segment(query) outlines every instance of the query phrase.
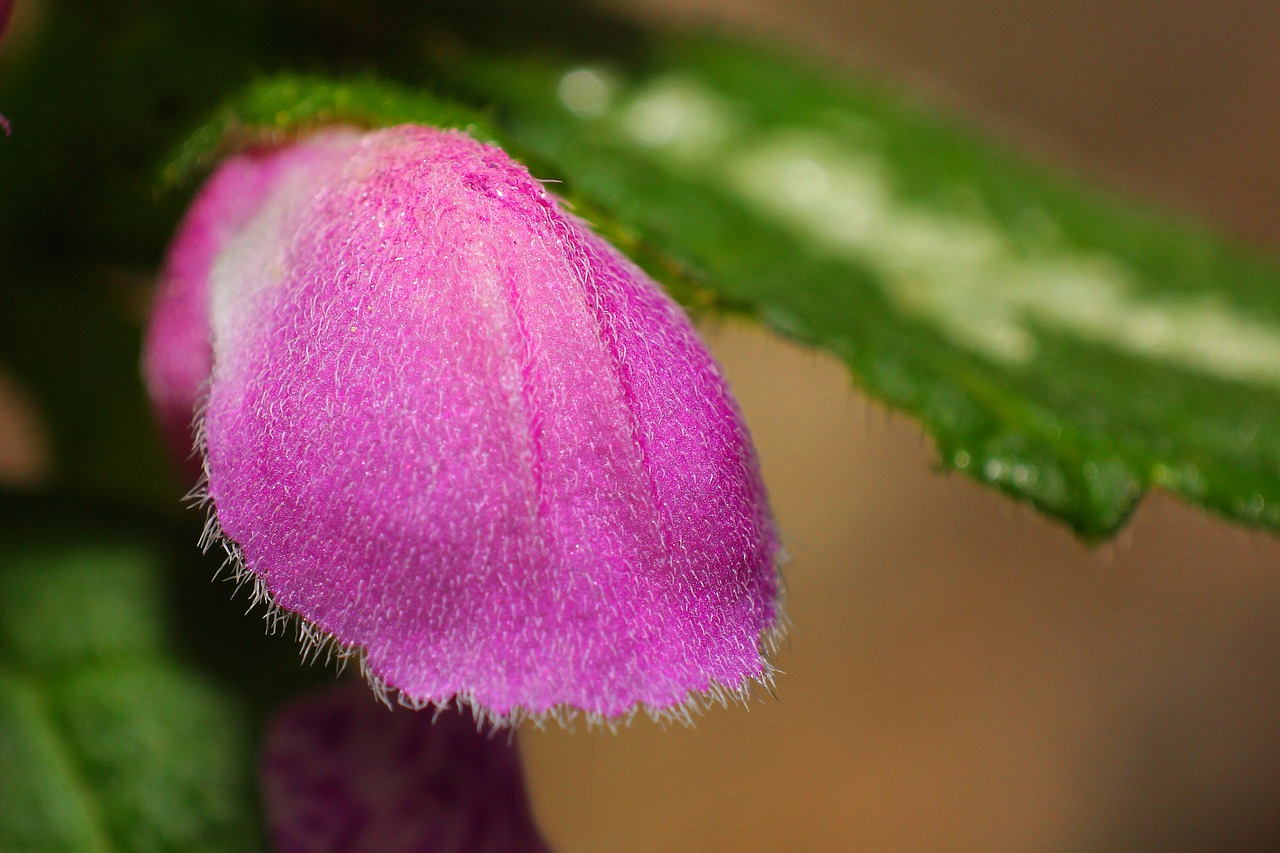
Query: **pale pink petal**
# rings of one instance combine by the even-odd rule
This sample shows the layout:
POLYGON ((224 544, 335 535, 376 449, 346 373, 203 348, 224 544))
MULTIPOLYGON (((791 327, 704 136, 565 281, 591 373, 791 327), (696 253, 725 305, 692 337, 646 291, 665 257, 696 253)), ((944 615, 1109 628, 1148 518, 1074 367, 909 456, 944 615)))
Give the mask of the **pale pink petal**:
POLYGON ((246 152, 225 162, 199 191, 168 252, 153 304, 143 352, 143 375, 164 433, 179 458, 188 458, 194 451, 193 418, 212 371, 212 352, 209 323, 209 276, 218 253, 260 211, 267 195, 278 186, 284 175, 314 174, 334 165, 327 155, 341 139, 341 134, 329 134, 309 144, 246 152))

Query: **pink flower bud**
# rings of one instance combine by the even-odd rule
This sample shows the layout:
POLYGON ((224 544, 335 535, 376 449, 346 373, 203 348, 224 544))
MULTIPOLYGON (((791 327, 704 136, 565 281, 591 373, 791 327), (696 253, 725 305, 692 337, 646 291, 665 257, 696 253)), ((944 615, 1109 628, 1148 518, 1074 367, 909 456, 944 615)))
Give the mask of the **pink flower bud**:
POLYGON ((529 174, 502 152, 456 132, 404 125, 368 134, 335 128, 288 147, 234 156, 214 174, 188 213, 170 251, 147 341, 144 371, 168 430, 183 434, 202 388, 208 387, 201 423, 207 488, 219 529, 262 594, 344 648, 359 649, 368 675, 415 705, 457 698, 499 719, 569 706, 612 718, 640 704, 655 712, 673 709, 702 694, 742 693, 772 672, 763 650, 778 627, 777 543, 753 448, 724 378, 683 314, 641 271, 559 206, 529 174))
POLYGON ((344 684, 291 702, 274 713, 266 729, 260 770, 263 798, 273 849, 279 853, 310 853, 314 851, 512 851, 544 853, 548 850, 530 813, 518 752, 511 738, 480 730, 469 714, 448 710, 436 715, 387 710, 354 684, 344 684))
MULTIPOLYGON (((13 0, 0 0, 0 39, 2 39, 7 28, 13 5, 13 0)), ((11 125, 4 115, 0 113, 0 129, 7 135, 11 133, 11 125)))

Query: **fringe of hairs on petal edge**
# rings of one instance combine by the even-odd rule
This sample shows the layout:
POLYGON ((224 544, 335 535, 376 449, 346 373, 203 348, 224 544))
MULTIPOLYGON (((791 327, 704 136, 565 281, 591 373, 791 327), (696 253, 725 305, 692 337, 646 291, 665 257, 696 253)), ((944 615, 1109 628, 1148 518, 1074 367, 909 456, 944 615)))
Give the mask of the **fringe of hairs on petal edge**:
POLYGON ((518 706, 506 714, 494 713, 463 691, 446 700, 418 700, 389 684, 369 668, 364 646, 344 643, 300 615, 277 604, 264 578, 247 567, 240 547, 222 529, 208 489, 209 477, 204 413, 208 398, 207 386, 196 408, 194 453, 201 459, 201 478, 184 497, 184 503, 207 512, 198 547, 205 553, 220 545, 226 557, 212 579, 217 580, 227 568, 235 585, 232 598, 243 588, 250 587, 250 604, 246 613, 263 604, 267 635, 276 636, 294 629, 303 663, 314 665, 323 654, 325 667, 336 663, 338 675, 354 660, 376 699, 391 710, 397 705, 416 712, 433 707, 436 715, 451 710, 470 710, 479 732, 488 727, 491 736, 504 729, 513 731, 525 722, 542 731, 553 722, 570 732, 581 715, 589 730, 606 730, 616 734, 622 728, 628 727, 640 712, 662 727, 675 723, 693 728, 697 718, 712 710, 736 705, 749 709, 752 700, 759 697, 758 688, 777 700, 773 685, 781 671, 773 664, 792 623, 785 609, 785 586, 780 567, 791 559, 784 548, 776 557, 774 567, 779 587, 774 601, 775 625, 761 633, 757 643, 764 669, 762 675, 746 677, 738 688, 712 682, 708 688, 690 690, 682 703, 658 709, 640 702, 616 718, 562 704, 537 713, 518 706))

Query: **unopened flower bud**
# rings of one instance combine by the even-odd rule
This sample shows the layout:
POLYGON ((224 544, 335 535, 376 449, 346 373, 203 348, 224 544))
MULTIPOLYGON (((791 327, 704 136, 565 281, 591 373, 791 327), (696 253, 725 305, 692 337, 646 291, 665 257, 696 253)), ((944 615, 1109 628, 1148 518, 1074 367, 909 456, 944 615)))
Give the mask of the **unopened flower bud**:
POLYGON ((457 132, 403 125, 370 133, 334 128, 285 147, 235 155, 211 177, 183 222, 168 258, 147 343, 145 365, 149 388, 171 432, 182 435, 205 388, 199 423, 208 493, 218 525, 240 565, 271 600, 344 648, 360 649, 367 674, 411 703, 444 703, 455 697, 499 719, 569 706, 612 718, 639 705, 663 713, 699 695, 743 692, 772 671, 764 651, 778 624, 777 541, 752 445, 722 374, 680 309, 641 271, 572 216, 508 155, 457 132))
POLYGON ((522 853, 549 853, 529 807, 517 746, 510 738, 484 731, 468 713, 449 710, 436 715, 386 710, 352 682, 296 699, 274 711, 265 729, 260 775, 264 809, 273 849, 279 853, 311 853, 318 851, 514 851, 522 853))

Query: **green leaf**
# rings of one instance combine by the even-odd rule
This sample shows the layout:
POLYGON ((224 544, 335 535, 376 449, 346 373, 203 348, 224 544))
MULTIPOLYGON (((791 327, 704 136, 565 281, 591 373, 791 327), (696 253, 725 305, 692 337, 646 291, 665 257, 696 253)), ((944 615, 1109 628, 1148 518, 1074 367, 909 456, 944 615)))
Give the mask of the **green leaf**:
MULTIPOLYGON (((0 494, 0 851, 248 851, 263 847, 255 768, 262 716, 277 698, 298 684, 296 659, 286 664, 279 653, 293 644, 265 640, 260 626, 243 618, 243 607, 211 593, 208 565, 175 558, 176 537, 165 527, 98 508, 0 494)), ((185 534, 183 552, 192 553, 192 539, 185 534)))
POLYGON ((1013 153, 882 86, 837 77, 765 51, 717 39, 655 39, 632 47, 633 58, 477 55, 441 67, 478 100, 495 104, 505 133, 541 177, 562 179, 569 199, 688 301, 752 315, 788 337, 829 350, 848 363, 855 380, 873 395, 918 417, 935 439, 943 468, 955 468, 1032 504, 1090 538, 1111 534, 1125 521, 1148 486, 1159 485, 1237 521, 1280 530, 1280 399, 1280 266, 1195 226, 1115 201, 1013 153))
POLYGON ((340 80, 311 76, 280 75, 253 81, 242 91, 226 101, 216 114, 189 138, 165 168, 166 183, 183 183, 230 151, 261 144, 278 144, 321 126, 341 123, 365 127, 385 127, 408 122, 464 130, 479 139, 496 142, 498 134, 481 114, 434 95, 370 77, 340 80))

